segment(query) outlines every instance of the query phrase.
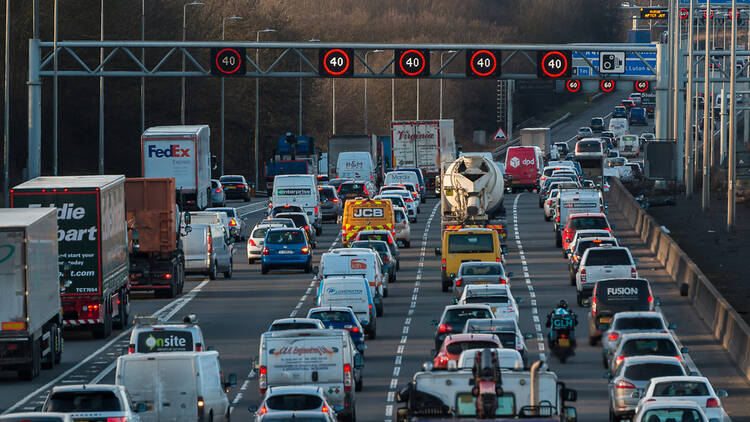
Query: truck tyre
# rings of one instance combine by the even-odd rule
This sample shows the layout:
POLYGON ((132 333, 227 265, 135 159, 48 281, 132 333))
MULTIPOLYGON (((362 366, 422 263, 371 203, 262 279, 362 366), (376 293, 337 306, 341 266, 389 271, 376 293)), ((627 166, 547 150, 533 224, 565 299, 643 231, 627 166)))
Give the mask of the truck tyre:
POLYGON ((215 280, 217 277, 217 262, 214 261, 211 265, 209 269, 209 279, 211 280, 215 280))
POLYGON ((55 364, 60 364, 64 347, 64 340, 62 336, 62 329, 55 324, 56 332, 56 348, 54 352, 54 356, 55 364))
POLYGON ((225 279, 229 279, 232 277, 233 271, 233 261, 230 257, 230 261, 228 270, 223 273, 225 279))
POLYGON ((40 355, 41 354, 40 339, 34 339, 32 343, 31 357, 32 361, 24 367, 18 371, 18 375, 19 379, 27 381, 33 380, 37 376, 38 376, 41 368, 40 355))
POLYGON ((93 337, 98 339, 110 337, 112 330, 112 318, 111 311, 108 305, 105 305, 105 309, 103 321, 101 324, 96 324, 92 330, 93 337))
POLYGON ((41 365, 42 369, 53 369, 56 362, 55 363, 57 344, 57 326, 53 323, 48 327, 49 338, 47 342, 49 350, 49 352, 43 363, 41 365))
MULTIPOLYGON (((117 321, 114 325, 115 328, 120 329, 125 329, 129 324, 129 314, 128 310, 129 298, 129 294, 127 290, 123 289, 120 294, 121 299, 119 305, 119 316, 117 321)), ((177 290, 173 284, 171 291, 177 290)))

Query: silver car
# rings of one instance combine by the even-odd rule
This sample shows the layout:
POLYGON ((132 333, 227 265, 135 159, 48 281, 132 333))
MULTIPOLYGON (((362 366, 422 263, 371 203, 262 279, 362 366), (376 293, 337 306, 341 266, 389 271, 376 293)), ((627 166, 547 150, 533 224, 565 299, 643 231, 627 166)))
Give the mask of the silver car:
MULTIPOLYGON (((248 263, 252 264, 261 258, 265 237, 268 230, 272 228, 282 228, 286 226, 279 224, 268 224, 263 220, 258 224, 256 225, 247 241, 247 253, 248 263)), ((293 222, 291 225, 285 227, 294 227, 293 222)))
POLYGON ((210 202, 211 206, 217 206, 224 207, 226 202, 226 197, 224 189, 219 180, 213 179, 211 181, 211 187, 210 202))
POLYGON ((136 422, 141 421, 136 411, 145 411, 145 405, 142 404, 140 409, 134 409, 125 387, 117 385, 105 384, 76 384, 78 385, 55 386, 49 393, 42 407, 42 412, 51 412, 68 413, 75 421, 92 420, 124 420, 136 422))
POLYGON ((394 207, 393 206, 394 216, 394 222, 395 220, 394 229, 395 237, 397 242, 400 241, 405 248, 410 248, 411 244, 410 239, 410 223, 404 208, 394 207))
POLYGON ((208 275, 211 280, 216 279, 219 272, 223 272, 226 278, 231 278, 233 266, 232 257, 232 242, 223 226, 216 224, 191 224, 191 230, 184 239, 183 246, 185 257, 185 273, 198 273, 208 275))
POLYGON ((323 220, 329 219, 337 222, 343 211, 342 201, 339 198, 336 189, 332 186, 321 186, 318 188, 321 202, 321 214, 323 220))
POLYGON ((244 216, 240 216, 235 207, 215 207, 213 208, 208 208, 204 211, 218 212, 222 212, 226 214, 228 218, 228 227, 231 235, 235 241, 245 240, 249 236, 250 228, 246 221, 248 217, 244 216))
POLYGON ((672 356, 660 356, 650 355, 648 356, 636 356, 626 358, 618 367, 615 373, 605 373, 605 377, 609 379, 608 389, 609 393, 609 402, 610 421, 618 421, 622 419, 631 419, 645 388, 654 377, 687 375, 679 359, 672 356))
POLYGON ((650 311, 628 311, 624 312, 617 312, 614 316, 609 330, 602 335, 603 357, 603 364, 606 370, 608 364, 607 357, 618 345, 620 340, 625 334, 649 332, 660 332, 664 333, 668 331, 676 328, 676 324, 667 324, 660 312, 650 311))
POLYGON ((510 279, 514 274, 511 272, 506 273, 501 262, 462 262, 454 279, 454 290, 459 298, 463 294, 463 290, 466 285, 479 284, 505 284, 510 285, 510 279))

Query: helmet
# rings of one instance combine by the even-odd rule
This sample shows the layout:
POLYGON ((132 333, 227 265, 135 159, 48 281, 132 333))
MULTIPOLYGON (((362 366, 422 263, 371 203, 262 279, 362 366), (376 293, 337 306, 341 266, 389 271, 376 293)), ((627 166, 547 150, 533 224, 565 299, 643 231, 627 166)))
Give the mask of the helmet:
POLYGON ((558 304, 557 307, 559 308, 568 309, 568 304, 566 300, 562 299, 561 299, 558 304))

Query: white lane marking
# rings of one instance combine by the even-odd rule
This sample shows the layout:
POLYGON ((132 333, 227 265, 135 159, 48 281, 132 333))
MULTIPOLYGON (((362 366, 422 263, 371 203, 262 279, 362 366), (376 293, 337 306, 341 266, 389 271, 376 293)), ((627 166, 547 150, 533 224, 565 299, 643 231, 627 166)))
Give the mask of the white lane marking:
MULTIPOLYGON (((133 325, 122 332, 78 363, 51 381, 26 396, 2 413, 5 414, 12 412, 42 392, 49 390, 52 386, 58 383, 72 373, 91 360, 96 358, 115 343, 132 331, 133 325)), ((184 295, 170 302, 152 314, 151 317, 156 316, 165 321, 194 298, 210 280, 204 280, 200 284, 184 295), (177 308, 165 316, 159 316, 163 312, 173 306, 177 308)), ((97 381, 91 383, 95 383, 102 379, 107 373, 113 369, 116 364, 116 360, 115 363, 110 365, 101 373, 95 377, 97 381)))
MULTIPOLYGON (((412 318, 408 316, 413 314, 417 302, 424 264, 426 249, 430 228, 433 220, 439 207, 440 203, 436 203, 426 223, 422 239, 422 245, 421 245, 417 271, 414 284, 413 294, 411 297, 411 301, 407 316, 404 321, 401 340, 397 350, 394 362, 393 375, 387 394, 386 403, 393 403, 398 383, 398 377, 400 372, 403 354, 408 337, 407 335, 411 326, 412 318)), ((392 416, 393 410, 393 405, 387 404, 385 408, 385 422, 393 422, 388 417, 392 416)))

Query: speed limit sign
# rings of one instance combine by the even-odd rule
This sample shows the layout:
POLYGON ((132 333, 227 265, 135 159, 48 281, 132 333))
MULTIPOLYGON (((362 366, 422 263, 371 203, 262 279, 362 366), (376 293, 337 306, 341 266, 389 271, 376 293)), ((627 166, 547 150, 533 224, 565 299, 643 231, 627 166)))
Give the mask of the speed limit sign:
POLYGON ((578 92, 581 88, 581 81, 576 79, 571 79, 573 80, 567 80, 566 83, 566 88, 568 92, 573 93, 578 92))
POLYGON ((217 76, 241 76, 246 74, 246 52, 245 48, 211 48, 211 74, 217 76))
POLYGON ((689 10, 685 8, 681 8, 680 10, 679 8, 679 15, 680 19, 688 19, 689 15, 689 10))
POLYGON ((394 60, 395 62, 394 73, 396 77, 425 77, 429 76, 430 68, 430 54, 429 50, 419 49, 396 49, 394 52, 394 60))
POLYGON ((634 90, 638 92, 645 92, 649 90, 650 86, 649 81, 641 80, 643 81, 635 81, 634 84, 634 90))
POLYGON ((490 78, 499 76, 501 73, 500 59, 501 55, 500 51, 486 50, 467 50, 466 55, 466 73, 467 77, 480 78, 490 78))
POLYGON ((616 85, 614 80, 605 80, 607 79, 600 81, 600 88, 602 92, 610 93, 610 92, 614 91, 616 85))
POLYGON ((318 69, 321 76, 336 77, 347 77, 353 75, 353 60, 352 62, 353 52, 351 49, 345 49, 336 48, 332 49, 319 49, 319 65, 318 69))
POLYGON ((537 51, 537 75, 541 78, 551 79, 566 78, 571 76, 572 72, 571 68, 572 58, 572 53, 569 51, 564 51, 555 50, 551 51, 537 51))

